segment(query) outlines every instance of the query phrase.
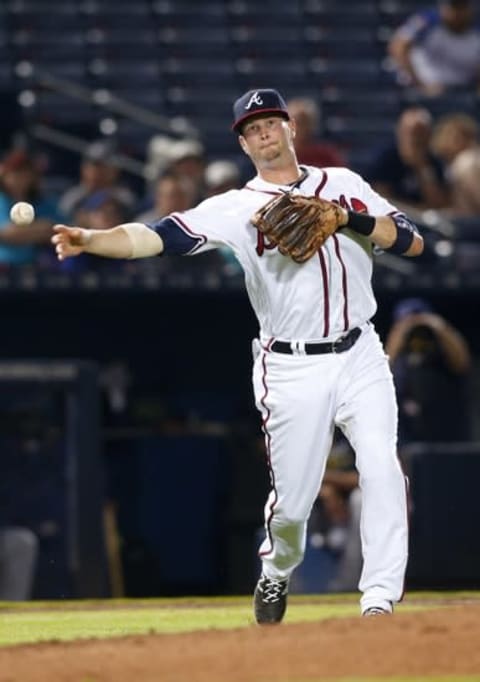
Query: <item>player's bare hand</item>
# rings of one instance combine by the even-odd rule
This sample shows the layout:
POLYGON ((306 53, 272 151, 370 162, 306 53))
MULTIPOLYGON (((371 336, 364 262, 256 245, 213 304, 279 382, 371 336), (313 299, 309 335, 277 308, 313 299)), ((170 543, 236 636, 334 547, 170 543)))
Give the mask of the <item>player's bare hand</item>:
POLYGON ((90 238, 89 230, 78 227, 70 227, 63 225, 55 225, 53 228, 55 234, 52 236, 51 241, 55 248, 58 260, 61 261, 68 257, 76 256, 84 252, 90 238))

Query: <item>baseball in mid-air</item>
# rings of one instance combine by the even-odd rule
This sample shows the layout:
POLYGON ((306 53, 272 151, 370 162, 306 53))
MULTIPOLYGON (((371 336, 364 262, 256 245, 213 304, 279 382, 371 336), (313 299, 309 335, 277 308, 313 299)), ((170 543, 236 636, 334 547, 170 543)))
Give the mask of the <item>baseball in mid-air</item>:
POLYGON ((35 212, 33 207, 30 203, 26 202, 16 202, 12 207, 10 211, 10 218, 13 223, 17 225, 28 225, 34 220, 35 216, 35 212))

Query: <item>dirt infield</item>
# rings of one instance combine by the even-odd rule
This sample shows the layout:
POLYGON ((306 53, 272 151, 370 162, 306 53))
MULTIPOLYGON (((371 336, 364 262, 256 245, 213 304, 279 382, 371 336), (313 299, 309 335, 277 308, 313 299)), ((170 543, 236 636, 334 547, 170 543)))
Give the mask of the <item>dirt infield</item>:
POLYGON ((4 648, 0 650, 0 682, 294 682, 346 676, 362 676, 368 678, 395 675, 477 675, 480 681, 480 605, 473 604, 366 619, 358 618, 333 619, 313 624, 293 624, 261 628, 257 626, 229 631, 210 631, 176 635, 154 635, 68 643, 52 643, 4 648))

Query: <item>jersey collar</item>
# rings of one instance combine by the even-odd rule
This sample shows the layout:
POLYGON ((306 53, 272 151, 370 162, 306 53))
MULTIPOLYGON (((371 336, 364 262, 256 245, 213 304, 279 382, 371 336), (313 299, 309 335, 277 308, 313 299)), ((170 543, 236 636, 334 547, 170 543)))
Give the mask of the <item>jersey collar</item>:
POLYGON ((277 184, 269 182, 263 179, 258 175, 256 176, 246 184, 246 189, 248 189, 272 193, 276 193, 280 191, 290 191, 301 187, 302 183, 309 177, 311 170, 309 167, 301 165, 300 167, 301 171, 301 175, 297 180, 292 183, 284 184, 277 184))

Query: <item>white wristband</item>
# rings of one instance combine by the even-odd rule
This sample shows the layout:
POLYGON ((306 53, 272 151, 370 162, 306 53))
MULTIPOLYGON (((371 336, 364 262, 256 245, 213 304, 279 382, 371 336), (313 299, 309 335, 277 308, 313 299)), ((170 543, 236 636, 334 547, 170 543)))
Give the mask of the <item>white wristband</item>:
POLYGON ((87 246, 90 241, 91 241, 92 235, 92 230, 84 228, 82 228, 82 236, 83 246, 87 246))
POLYGON ((129 259, 139 258, 157 255, 163 251, 163 242, 160 236, 155 232, 142 223, 130 223, 122 225, 129 238, 132 246, 132 252, 129 259))

